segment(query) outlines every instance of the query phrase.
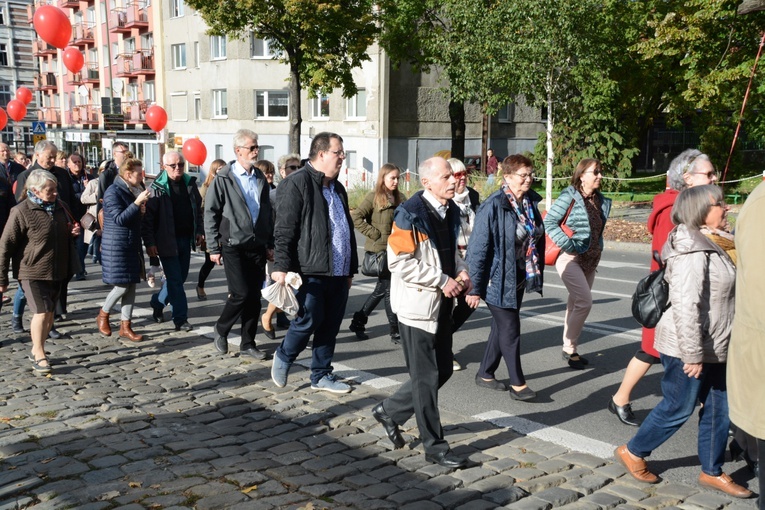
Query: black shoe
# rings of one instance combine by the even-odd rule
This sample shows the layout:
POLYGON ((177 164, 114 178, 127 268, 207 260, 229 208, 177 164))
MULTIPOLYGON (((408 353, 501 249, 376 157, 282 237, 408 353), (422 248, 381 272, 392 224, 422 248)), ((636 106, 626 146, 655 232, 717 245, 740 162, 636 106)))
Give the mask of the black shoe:
POLYGON ((446 450, 448 451, 435 454, 430 454, 426 453, 425 457, 427 461, 438 464, 444 467, 457 469, 465 467, 467 464, 467 460, 457 456, 450 451, 452 450, 446 450))
POLYGON ((262 361, 270 359, 270 355, 267 353, 258 349, 257 347, 252 347, 244 349, 240 349, 240 356, 245 356, 252 357, 260 361, 262 361))
POLYGON ((214 345, 217 351, 223 354, 228 354, 228 345, 227 338, 224 336, 217 335, 214 341, 214 345))
POLYGON ((624 424, 636 427, 640 425, 633 413, 630 402, 623 406, 616 405, 613 398, 609 400, 608 409, 611 413, 616 415, 619 420, 624 424))
POLYGON ((55 315, 54 316, 54 322, 63 322, 67 320, 67 315, 65 314, 57 314, 55 315))
POLYGON ((562 350, 562 359, 568 362, 568 365, 573 369, 578 370, 582 370, 590 363, 585 358, 580 356, 577 353, 569 354, 562 350))
POLYGON ((188 332, 193 330, 193 326, 187 321, 185 321, 181 324, 176 324, 175 327, 175 331, 183 331, 188 332))
POLYGON ((62 337, 63 335, 54 328, 52 328, 49 333, 48 336, 48 338, 53 339, 58 339, 62 337))
POLYGON ((406 444, 398 426, 384 410, 382 403, 378 403, 372 410, 372 415, 384 428, 388 437, 393 444, 395 449, 402 449, 406 444))
POLYGON ((268 338, 272 340, 275 340, 276 338, 275 330, 274 329, 270 330, 263 328, 264 335, 268 338))
POLYGON ((163 310, 152 307, 153 308, 153 312, 152 317, 153 315, 153 320, 157 323, 163 323, 164 319, 163 310))
POLYGON ((401 345, 401 339, 400 334, 396 333, 397 334, 392 334, 390 335, 391 339, 391 341, 394 345, 399 346, 401 345))
POLYGON ((365 332, 365 326, 369 318, 360 311, 359 312, 355 312, 352 320, 349 326, 349 330, 356 334, 357 339, 362 340, 366 340, 370 338, 365 332))
POLYGON ((507 386, 503 383, 494 379, 489 380, 485 380, 478 375, 476 375, 475 380, 476 385, 480 387, 494 390, 499 391, 507 391, 507 386))
POLYGON ((521 390, 516 390, 510 386, 509 389, 510 397, 515 400, 524 401, 535 399, 537 395, 534 391, 527 387, 521 390))

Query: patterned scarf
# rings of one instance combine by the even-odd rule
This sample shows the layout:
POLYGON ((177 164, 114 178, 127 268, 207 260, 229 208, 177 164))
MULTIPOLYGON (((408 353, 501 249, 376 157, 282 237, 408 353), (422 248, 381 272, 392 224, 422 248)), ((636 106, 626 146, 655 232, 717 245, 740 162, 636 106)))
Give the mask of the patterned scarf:
POLYGON ((48 214, 52 216, 55 209, 56 202, 45 202, 31 191, 32 190, 27 190, 27 197, 34 203, 38 205, 44 209, 48 214))
POLYGON ((735 267, 737 263, 737 254, 733 235, 725 231, 715 229, 714 231, 703 225, 700 229, 701 233, 703 234, 713 242, 728 255, 735 267))
POLYGON ((525 286, 527 292, 538 292, 542 296, 542 279, 535 237, 534 213, 532 203, 528 196, 524 195, 522 202, 522 210, 513 194, 507 186, 503 184, 502 188, 514 210, 520 222, 527 234, 525 243, 525 286))

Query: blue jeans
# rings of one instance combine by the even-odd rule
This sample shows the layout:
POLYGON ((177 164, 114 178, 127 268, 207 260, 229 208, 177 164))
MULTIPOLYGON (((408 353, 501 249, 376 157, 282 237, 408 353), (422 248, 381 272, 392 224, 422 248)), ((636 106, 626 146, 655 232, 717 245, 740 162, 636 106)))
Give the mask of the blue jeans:
POLYGON ((160 256, 166 281, 159 293, 154 293, 151 298, 151 306, 157 310, 161 310, 169 303, 172 308, 172 319, 175 325, 180 325, 188 320, 188 304, 184 288, 184 284, 189 272, 191 239, 187 238, 176 238, 178 256, 171 257, 160 256))
POLYGON ((698 379, 687 376, 683 371, 683 363, 680 359, 661 354, 661 361, 664 367, 664 373, 661 384, 663 399, 650 413, 627 446, 630 452, 641 458, 649 456, 653 450, 670 438, 692 416, 697 398, 703 405, 699 411, 698 454, 703 472, 714 477, 721 475, 727 443, 729 424, 726 379, 726 365, 722 363, 705 363, 698 379))
POLYGON ((17 290, 14 296, 13 305, 13 315, 19 317, 23 315, 27 300, 19 282, 17 290))
POLYGON ((311 370, 311 382, 315 384, 326 375, 332 372, 331 364, 335 349, 336 339, 344 314, 349 292, 348 277, 320 277, 304 276, 302 285, 296 295, 300 307, 297 317, 292 321, 283 341, 274 354, 282 360, 291 364, 306 347, 311 336, 314 335, 313 342, 311 370))

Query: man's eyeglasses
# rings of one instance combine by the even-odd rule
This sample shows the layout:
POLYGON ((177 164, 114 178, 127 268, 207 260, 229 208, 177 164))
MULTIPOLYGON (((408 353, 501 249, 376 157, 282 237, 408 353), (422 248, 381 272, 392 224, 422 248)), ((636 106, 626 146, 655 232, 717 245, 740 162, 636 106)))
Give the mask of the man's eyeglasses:
POLYGON ((182 168, 183 168, 184 164, 185 163, 180 162, 179 163, 167 164, 164 165, 168 167, 175 169, 182 168))
POLYGON ((293 171, 297 170, 300 168, 299 165, 286 165, 285 168, 293 171))
POLYGON ((457 171, 459 172, 454 172, 453 175, 455 178, 456 179, 460 179, 466 176, 468 174, 464 171, 457 171))
POLYGON ((332 150, 327 150, 326 152, 332 153, 338 156, 339 157, 344 157, 345 155, 345 151, 343 150, 334 151, 332 150))
POLYGON ((259 145, 258 144, 254 144, 250 146, 239 146, 239 148, 244 148, 251 152, 252 152, 259 149, 259 145))

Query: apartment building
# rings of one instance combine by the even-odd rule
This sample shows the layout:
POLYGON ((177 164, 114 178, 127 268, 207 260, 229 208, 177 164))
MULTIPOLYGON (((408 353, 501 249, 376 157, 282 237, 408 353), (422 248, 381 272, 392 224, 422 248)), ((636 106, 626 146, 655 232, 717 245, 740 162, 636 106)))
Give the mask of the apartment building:
MULTIPOLYGON (((36 62, 33 56, 33 41, 35 34, 27 20, 27 7, 30 1, 2 0, 0 4, 0 107, 5 108, 8 102, 15 98, 15 91, 21 86, 34 90, 34 80, 39 79, 36 62)), ((28 113, 26 118, 19 123, 9 119, 7 125, 0 133, 3 142, 7 143, 14 151, 28 152, 32 145, 31 129, 31 121, 36 113, 36 105, 34 101, 28 105, 28 113)))

